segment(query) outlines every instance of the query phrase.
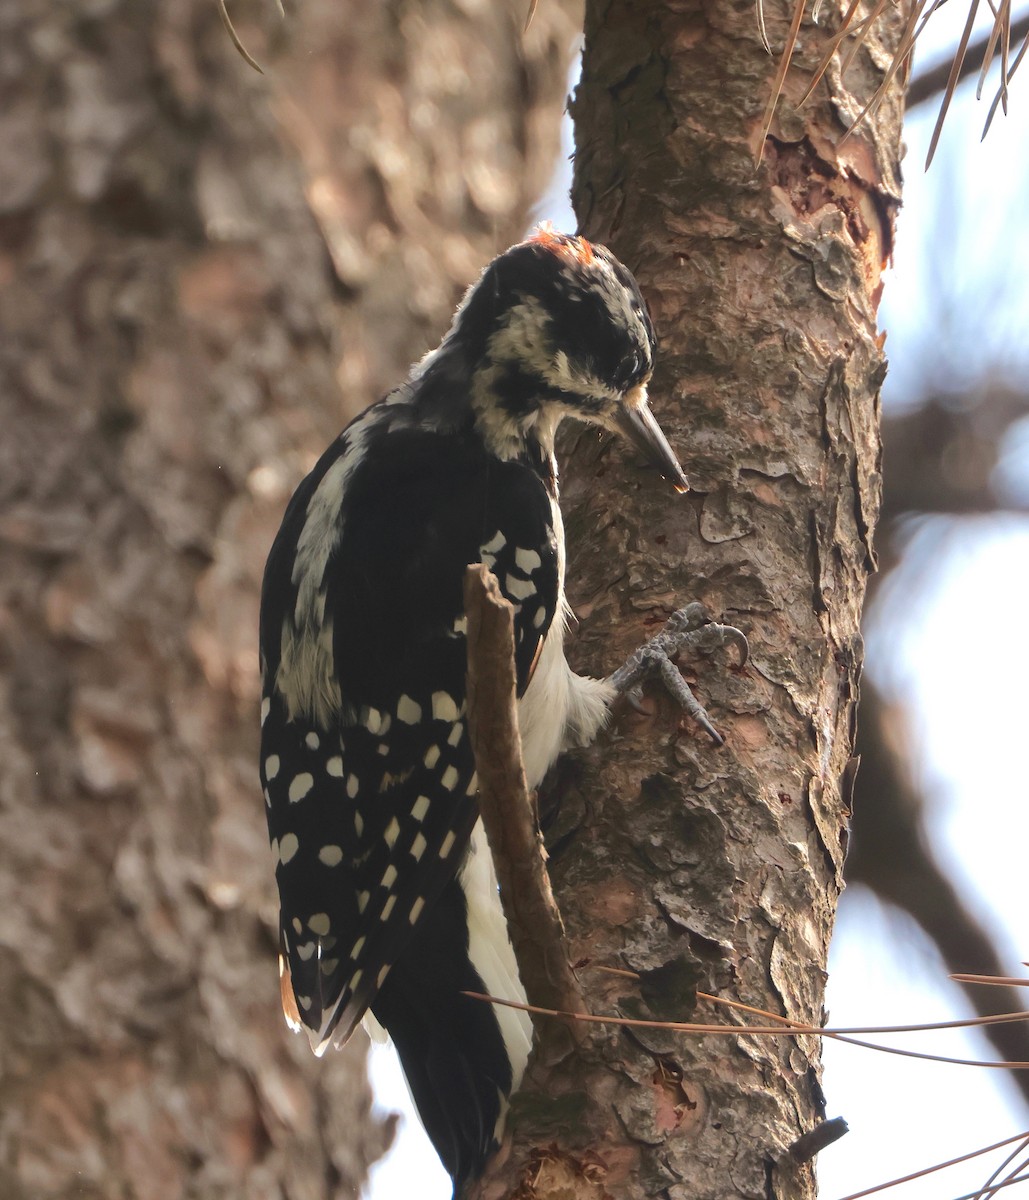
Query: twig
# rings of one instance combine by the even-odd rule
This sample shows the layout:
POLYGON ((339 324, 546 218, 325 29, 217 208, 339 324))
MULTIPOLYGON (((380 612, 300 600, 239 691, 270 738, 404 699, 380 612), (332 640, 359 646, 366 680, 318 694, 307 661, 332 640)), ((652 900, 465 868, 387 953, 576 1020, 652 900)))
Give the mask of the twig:
POLYGON ((837 1117, 822 1122, 796 1139, 788 1149, 787 1154, 795 1163, 809 1162, 825 1148, 841 1138, 850 1130, 845 1118, 837 1117))
MULTIPOLYGON (((468 566, 463 590, 467 620, 469 728, 478 774, 480 812, 497 871, 500 894, 524 988, 533 1006, 581 1012, 585 1006, 583 995, 566 956, 563 927, 545 865, 545 851, 526 786, 517 718, 512 606, 501 594, 495 578, 484 564, 468 566)), ((556 1025, 533 1015, 539 1039, 553 1041, 556 1025)), ((584 1040, 584 1026, 576 1025, 572 1035, 576 1041, 584 1040)))

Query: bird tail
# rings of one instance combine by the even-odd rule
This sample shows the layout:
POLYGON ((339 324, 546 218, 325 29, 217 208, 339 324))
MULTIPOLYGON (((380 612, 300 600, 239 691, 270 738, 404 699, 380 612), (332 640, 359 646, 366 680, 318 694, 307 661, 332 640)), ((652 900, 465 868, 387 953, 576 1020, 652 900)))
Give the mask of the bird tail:
POLYGON ((454 1196, 460 1196, 467 1182, 479 1176, 501 1140, 510 1097, 520 1084, 531 1050, 532 1028, 528 1013, 490 1005, 461 994, 468 990, 523 1002, 525 998, 501 907, 491 858, 481 824, 476 823, 465 862, 420 927, 420 935, 397 961, 371 1006, 372 1014, 390 1032, 423 1126, 454 1183, 454 1196))

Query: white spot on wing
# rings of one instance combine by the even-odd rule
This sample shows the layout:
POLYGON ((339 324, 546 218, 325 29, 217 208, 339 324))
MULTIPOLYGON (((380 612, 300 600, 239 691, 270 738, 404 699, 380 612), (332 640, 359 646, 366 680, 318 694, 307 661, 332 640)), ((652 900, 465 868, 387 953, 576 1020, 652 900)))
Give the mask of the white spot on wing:
POLYGON ((382 877, 381 885, 388 890, 391 889, 397 877, 397 871, 394 865, 390 864, 386 869, 382 877))
POLYGON ((452 765, 446 768, 442 775, 441 780, 442 786, 449 791, 453 789, 457 783, 459 778, 459 771, 452 765))
POLYGON ((298 851, 299 847, 299 840, 296 834, 291 832, 283 835, 280 841, 279 852, 280 860, 284 865, 291 861, 298 851))
POLYGON ((316 943, 312 941, 307 943, 299 944, 296 948, 296 952, 302 961, 308 961, 314 954, 316 947, 316 943))
POLYGON ((490 540, 480 546, 480 551, 485 554, 496 555, 506 544, 506 539, 502 532, 498 530, 490 540))
POLYGON ((342 861, 343 855, 343 851, 339 845, 331 844, 327 844, 322 847, 318 856, 320 861, 326 866, 333 867, 337 865, 342 861))
POLYGON ((383 907, 380 918, 384 922, 388 920, 396 903, 396 895, 391 893, 388 897, 383 907))
POLYGON ((316 732, 312 731, 305 736, 305 743, 308 748, 312 750, 317 750, 320 744, 320 740, 319 736, 316 732))
POLYGON ((455 723, 447 739, 447 744, 452 747, 456 747, 460 742, 463 735, 464 727, 462 723, 455 723))
POLYGON ((261 702, 260 717, 261 725, 263 725, 269 715, 271 702, 269 697, 264 697, 261 702))
POLYGON ((421 897, 417 897, 410 908, 409 918, 411 925, 415 924, 424 907, 424 899, 421 897))
POLYGON ((540 556, 536 551, 529 549, 519 548, 514 552, 515 563, 519 570, 526 574, 530 574, 542 565, 542 561, 540 556))
POLYGON ((416 861, 420 860, 426 848, 427 844, 425 837, 419 832, 416 836, 412 844, 410 853, 414 857, 416 861))
POLYGON ((352 799, 357 797, 359 789, 359 781, 356 775, 352 774, 347 778, 346 789, 347 796, 352 799))
POLYGON ((416 821, 421 822, 427 813, 430 806, 429 798, 425 796, 419 796, 412 807, 412 816, 416 821))
POLYGON ((399 720, 407 724, 414 725, 420 721, 422 716, 422 706, 405 694, 400 697, 397 706, 397 716, 399 720))
POLYGON ((452 849, 456 839, 454 832, 448 832, 443 841, 440 847, 439 854, 440 858, 446 858, 452 849))
POLYGON ((363 914, 367 906, 370 895, 369 891, 359 891, 356 896, 359 913, 363 914))
POLYGON ((362 935, 362 936, 358 938, 351 950, 350 957, 352 960, 356 960, 360 955, 366 942, 366 937, 362 935))
POLYGON ((323 936, 328 934, 330 927, 330 919, 326 913, 322 912, 311 915, 307 923, 312 932, 319 936, 323 936))
POLYGON ((400 827, 396 818, 392 818, 386 828, 384 835, 384 839, 387 845, 392 848, 396 842, 400 832, 400 827))
POLYGON ((429 747, 424 756, 424 765, 430 769, 434 768, 440 757, 440 749, 438 745, 434 745, 429 747))
POLYGON ((343 765, 341 756, 337 755, 329 759, 326 764, 326 771, 329 776, 341 778, 343 774, 343 765))
POLYGON ((265 761, 265 778, 270 781, 277 777, 280 767, 280 759, 278 755, 269 755, 265 761))
POLYGON ((432 699, 432 714, 434 719, 451 722, 456 720, 459 715, 459 710, 453 698, 446 692, 441 691, 433 693, 432 699))
POLYGON ((535 584, 530 580, 519 580, 509 573, 505 579, 504 587, 505 593, 519 601, 524 601, 536 592, 535 584))
POLYGON ((291 803, 295 803, 307 796, 313 786, 313 777, 310 773, 304 772, 295 776, 290 785, 288 792, 288 798, 291 803))

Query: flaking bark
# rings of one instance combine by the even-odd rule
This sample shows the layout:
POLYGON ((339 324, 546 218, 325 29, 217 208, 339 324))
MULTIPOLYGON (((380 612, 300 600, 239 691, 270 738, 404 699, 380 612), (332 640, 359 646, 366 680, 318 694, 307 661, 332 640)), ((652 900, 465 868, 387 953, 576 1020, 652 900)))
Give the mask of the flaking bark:
MULTIPOLYGON (((897 33, 897 13, 878 29, 844 80, 835 65, 806 110, 790 108, 831 31, 808 24, 759 168, 754 167, 757 133, 774 64, 761 49, 751 4, 601 0, 588 6, 583 78, 576 96, 576 204, 584 234, 611 245, 642 282, 661 338, 653 405, 695 488, 681 500, 594 432, 578 433, 564 484, 571 603, 581 622, 573 659, 579 670, 603 676, 686 600, 702 600, 715 618, 741 626, 751 640, 752 664, 740 675, 718 661, 686 665, 727 746, 717 750, 655 694, 648 715, 621 713, 605 740, 559 769, 549 786, 551 875, 591 1012, 690 1019, 696 986, 805 1022, 820 1022, 827 948, 842 878, 861 649, 859 620, 879 501, 879 390, 885 367, 874 318, 899 195, 900 91, 841 148, 840 136, 879 83, 897 33), (632 969, 640 982, 589 968, 589 964, 632 969)), ((554 1071, 537 1068, 517 1106, 513 1146, 484 1193, 523 1200, 658 1196, 684 1200, 810 1198, 815 1190, 813 1167, 789 1150, 823 1118, 818 1039, 706 1038, 612 1030, 591 1036, 583 1054, 554 1071)), ((773 44, 781 44, 788 14, 766 7, 773 44)))

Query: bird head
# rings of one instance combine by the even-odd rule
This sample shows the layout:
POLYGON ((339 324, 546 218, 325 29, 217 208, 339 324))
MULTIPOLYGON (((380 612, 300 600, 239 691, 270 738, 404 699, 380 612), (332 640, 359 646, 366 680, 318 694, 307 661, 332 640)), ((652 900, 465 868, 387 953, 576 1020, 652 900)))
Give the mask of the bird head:
POLYGON ((431 358, 463 357, 478 427, 496 451, 504 456, 516 454, 527 437, 535 437, 549 453, 559 421, 567 415, 609 429, 630 440, 681 492, 689 488, 680 464, 648 407, 647 387, 653 368, 656 337, 644 299, 632 274, 606 247, 544 228, 496 258, 466 295, 443 346, 431 358))

